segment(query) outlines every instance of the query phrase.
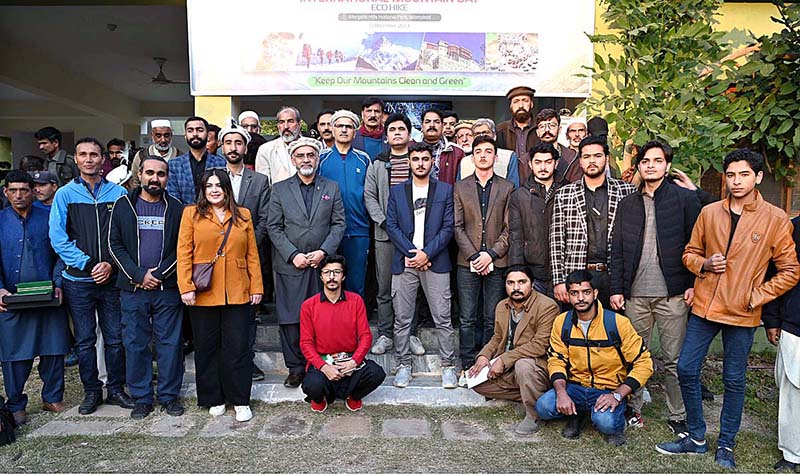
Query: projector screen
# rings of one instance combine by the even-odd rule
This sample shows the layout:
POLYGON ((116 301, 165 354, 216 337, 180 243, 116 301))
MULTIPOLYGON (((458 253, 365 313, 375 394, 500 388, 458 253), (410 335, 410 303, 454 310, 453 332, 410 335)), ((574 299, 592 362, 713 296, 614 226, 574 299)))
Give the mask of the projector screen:
POLYGON ((451 95, 503 96, 512 86, 525 85, 533 87, 539 96, 587 97, 591 90, 590 78, 577 76, 593 63, 593 48, 586 35, 594 32, 595 0, 337 0, 227 1, 187 0, 192 95, 350 94, 355 95, 451 95))

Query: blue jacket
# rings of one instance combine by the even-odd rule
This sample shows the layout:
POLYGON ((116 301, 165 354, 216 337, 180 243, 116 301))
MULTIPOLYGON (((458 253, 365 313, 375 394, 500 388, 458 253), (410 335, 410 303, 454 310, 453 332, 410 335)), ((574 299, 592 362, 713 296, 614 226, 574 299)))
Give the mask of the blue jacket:
MULTIPOLYGON (((191 155, 190 151, 168 161, 169 171, 169 176, 167 186, 167 192, 185 205, 195 204, 197 200, 194 179, 189 161, 194 159, 191 155)), ((220 156, 206 152, 206 169, 226 166, 226 160, 220 156)))
MULTIPOLYGON (((428 256, 432 264, 430 270, 436 273, 449 273, 452 268, 448 247, 454 233, 454 216, 453 189, 451 185, 431 178, 428 191, 426 206, 423 250, 428 256)), ((414 227, 412 180, 410 179, 402 183, 391 187, 387 206, 386 231, 395 248, 390 272, 396 276, 404 271, 404 257, 414 257, 408 250, 417 248, 413 243, 414 227)))
MULTIPOLYGON (((800 337, 800 284, 798 284, 782 296, 764 305, 762 311, 762 320, 765 328, 779 328, 796 336, 800 337)), ((800 251, 800 216, 792 218, 793 230, 793 239, 795 243, 796 250, 800 251)), ((765 280, 765 281, 777 272, 774 264, 770 263, 765 280)))
POLYGON ((364 200, 364 188, 367 172, 371 162, 370 158, 366 153, 351 147, 344 159, 335 147, 324 151, 320 155, 320 160, 318 174, 334 181, 338 184, 341 194, 345 211, 346 221, 346 226, 345 236, 368 237, 371 223, 364 200))
POLYGON ((371 161, 374 161, 377 156, 381 153, 389 150, 389 147, 384 138, 378 139, 363 136, 359 130, 357 130, 353 141, 351 145, 353 148, 364 152, 369 156, 371 161))
POLYGON ((27 217, 23 220, 13 208, 9 207, 0 211, 0 287, 13 293, 17 291, 16 285, 20 283, 19 272, 22 264, 23 246, 27 246, 31 250, 37 274, 34 281, 48 281, 52 280, 57 288, 62 287, 62 277, 54 270, 64 266, 60 262, 50 243, 48 232, 49 212, 37 207, 32 207, 27 217))
POLYGON ((91 192, 87 183, 78 177, 56 191, 50 214, 49 235, 53 248, 66 265, 66 270, 62 273, 63 277, 71 281, 94 282, 90 275, 93 267, 100 262, 112 263, 109 251, 108 234, 111 210, 116 199, 126 194, 126 189, 102 179, 91 192))

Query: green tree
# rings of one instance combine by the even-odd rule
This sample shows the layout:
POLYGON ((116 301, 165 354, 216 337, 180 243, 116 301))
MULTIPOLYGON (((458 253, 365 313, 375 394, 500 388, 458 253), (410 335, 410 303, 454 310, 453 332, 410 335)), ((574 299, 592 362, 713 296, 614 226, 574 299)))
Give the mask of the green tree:
POLYGON ((779 15, 771 19, 782 27, 780 31, 756 39, 761 48, 748 58, 748 62, 736 71, 737 100, 747 101, 753 112, 746 117, 744 125, 748 132, 747 141, 764 154, 773 169, 776 179, 793 179, 796 172, 794 166, 800 159, 800 3, 788 4, 781 0, 774 0, 779 15))
POLYGON ((591 74, 597 88, 608 92, 583 103, 589 113, 602 115, 615 129, 619 140, 612 144, 616 156, 621 156, 622 146, 630 139, 638 145, 657 137, 675 148, 675 164, 695 178, 711 167, 720 170, 723 155, 735 146, 744 133, 741 126, 749 113, 747 101, 735 101, 727 92, 729 85, 728 77, 735 63, 724 59, 727 52, 722 40, 724 34, 713 30, 715 13, 721 5, 722 0, 601 0, 606 9, 602 16, 612 33, 589 36, 595 46, 606 46, 612 53, 606 58, 596 53, 594 67, 591 74))

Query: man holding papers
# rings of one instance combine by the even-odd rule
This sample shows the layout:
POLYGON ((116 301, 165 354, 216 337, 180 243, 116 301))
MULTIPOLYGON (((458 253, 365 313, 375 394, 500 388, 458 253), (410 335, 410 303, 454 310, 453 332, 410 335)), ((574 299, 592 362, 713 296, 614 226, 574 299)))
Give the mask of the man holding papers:
POLYGON ((515 432, 522 435, 532 434, 538 430, 536 406, 536 400, 550 388, 547 366, 547 353, 552 325, 559 312, 556 302, 533 289, 533 275, 529 268, 522 266, 509 267, 504 277, 505 289, 508 297, 498 303, 495 312, 494 334, 479 354, 475 363, 467 372, 467 385, 485 397, 521 401, 525 409, 526 415, 522 422, 515 428, 515 432))

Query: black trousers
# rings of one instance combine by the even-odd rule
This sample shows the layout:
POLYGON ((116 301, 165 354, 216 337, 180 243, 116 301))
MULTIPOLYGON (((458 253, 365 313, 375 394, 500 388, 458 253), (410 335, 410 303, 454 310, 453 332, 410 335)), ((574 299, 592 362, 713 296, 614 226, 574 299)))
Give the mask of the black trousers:
POLYGON ((249 346, 250 304, 215 306, 208 307, 196 306, 189 307, 195 347, 195 358, 198 405, 202 407, 209 407, 229 403, 235 405, 248 405, 250 400, 252 360, 249 346))
POLYGON ((306 360, 300 349, 300 324, 279 324, 279 333, 284 361, 291 374, 298 374, 303 375, 305 372, 306 360))
POLYGON ((386 376, 385 372, 378 364, 371 360, 365 360, 365 366, 355 371, 349 376, 337 381, 331 381, 320 371, 313 366, 309 367, 302 384, 302 389, 306 396, 306 402, 314 401, 321 402, 323 398, 330 404, 336 399, 346 399, 348 396, 358 400, 362 399, 381 385, 386 376))

